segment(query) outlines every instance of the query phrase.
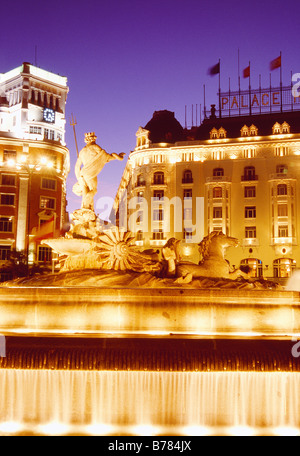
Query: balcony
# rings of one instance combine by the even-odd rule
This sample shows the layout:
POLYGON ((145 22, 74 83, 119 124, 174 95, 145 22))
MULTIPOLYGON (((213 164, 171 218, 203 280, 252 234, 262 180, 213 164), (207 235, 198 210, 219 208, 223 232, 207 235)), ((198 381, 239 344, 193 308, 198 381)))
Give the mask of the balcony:
POLYGON ((297 245, 296 238, 297 237, 293 237, 290 236, 286 237, 275 237, 271 239, 271 245, 297 245))
POLYGON ((290 179, 296 179, 296 177, 295 176, 290 174, 291 173, 274 173, 269 175, 269 180, 280 180, 285 179, 283 180, 290 179))
POLYGON ((192 184, 193 182, 193 178, 191 177, 189 178, 182 178, 182 184, 192 184))
POLYGON ((231 179, 227 176, 214 176, 210 177, 207 177, 206 179, 206 183, 223 182, 231 182, 231 179))
POLYGON ((250 174, 245 174, 247 175, 242 175, 241 177, 241 181, 257 181, 258 179, 258 175, 250 174))

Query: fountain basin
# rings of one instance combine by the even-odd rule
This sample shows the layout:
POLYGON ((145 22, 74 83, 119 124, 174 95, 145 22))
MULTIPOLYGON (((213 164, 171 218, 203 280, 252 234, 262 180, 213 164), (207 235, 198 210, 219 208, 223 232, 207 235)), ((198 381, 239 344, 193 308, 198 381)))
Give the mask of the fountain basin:
POLYGON ((245 290, 170 288, 154 289, 150 288, 86 287, 10 287, 0 289, 0 333, 4 335, 28 335, 99 336, 103 335, 134 336, 167 336, 171 335, 223 337, 278 337, 290 339, 300 337, 300 299, 298 291, 245 290))

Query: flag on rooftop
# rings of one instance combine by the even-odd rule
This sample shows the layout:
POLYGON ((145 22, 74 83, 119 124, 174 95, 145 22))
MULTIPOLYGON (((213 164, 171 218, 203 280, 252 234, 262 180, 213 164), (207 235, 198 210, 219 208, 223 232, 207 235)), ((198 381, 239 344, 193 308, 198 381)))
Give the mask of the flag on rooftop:
POLYGON ((280 67, 281 67, 281 54, 280 56, 270 62, 270 70, 272 71, 280 67))
POLYGON ((213 66, 209 68, 208 73, 211 77, 212 76, 216 75, 220 73, 220 62, 219 62, 213 66))
POLYGON ((250 65, 244 69, 243 72, 243 77, 246 78, 250 77, 250 65))

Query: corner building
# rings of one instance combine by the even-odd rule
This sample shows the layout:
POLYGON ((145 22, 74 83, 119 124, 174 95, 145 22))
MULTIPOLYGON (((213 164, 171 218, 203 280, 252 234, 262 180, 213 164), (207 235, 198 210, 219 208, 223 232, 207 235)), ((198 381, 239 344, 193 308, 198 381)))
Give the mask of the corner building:
POLYGON ((66 180, 70 166, 69 152, 65 143, 65 108, 68 89, 66 78, 36 67, 28 63, 24 63, 19 67, 0 75, 0 264, 2 268, 10 259, 12 251, 25 252, 29 264, 38 263, 43 264, 51 262, 51 249, 40 244, 41 238, 46 235, 51 236, 59 235, 66 222, 66 180))
POLYGON ((173 112, 157 110, 147 125, 137 131, 136 147, 130 154, 116 198, 114 207, 121 227, 126 213, 129 228, 136 232, 137 239, 136 244, 144 249, 161 247, 172 236, 184 241, 183 252, 186 260, 199 261, 198 244, 212 230, 221 230, 228 235, 239 239, 239 247, 228 249, 226 256, 232 266, 250 266, 252 277, 287 278, 300 263, 300 215, 299 211, 300 189, 300 112, 290 111, 222 118, 216 116, 213 104, 211 112, 198 128, 184 129, 176 119, 173 112), (124 206, 124 194, 128 199, 124 206))

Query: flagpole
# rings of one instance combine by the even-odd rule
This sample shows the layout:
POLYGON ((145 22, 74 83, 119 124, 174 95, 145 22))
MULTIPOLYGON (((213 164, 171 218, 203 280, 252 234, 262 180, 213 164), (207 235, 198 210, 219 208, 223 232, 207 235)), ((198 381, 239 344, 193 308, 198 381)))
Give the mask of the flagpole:
POLYGON ((219 60, 219 116, 221 119, 221 92, 220 77, 221 72, 220 59, 219 60))
POLYGON ((252 112, 251 105, 251 79, 250 81, 251 76, 251 72, 250 61, 249 62, 249 113, 251 117, 252 112))
POLYGON ((240 98, 241 98, 240 93, 240 64, 239 49, 238 50, 238 79, 239 95, 239 116, 241 113, 240 98))
POLYGON ((280 52, 280 85, 281 101, 281 113, 283 110, 283 99, 282 82, 282 52, 280 52))

